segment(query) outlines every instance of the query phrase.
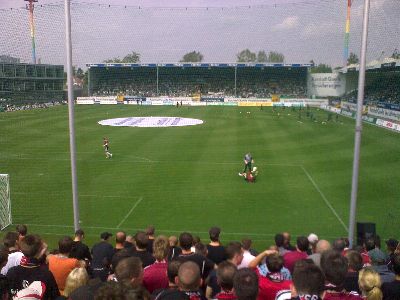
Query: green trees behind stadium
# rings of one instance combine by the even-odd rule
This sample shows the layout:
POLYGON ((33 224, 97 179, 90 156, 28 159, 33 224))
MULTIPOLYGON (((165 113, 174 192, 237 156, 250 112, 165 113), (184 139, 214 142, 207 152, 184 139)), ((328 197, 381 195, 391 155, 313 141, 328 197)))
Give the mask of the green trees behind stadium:
POLYGON ((140 54, 134 51, 131 52, 133 53, 128 54, 122 59, 121 59, 118 57, 110 59, 105 60, 104 62, 107 63, 136 63, 140 62, 140 54))
POLYGON ((250 49, 246 49, 244 50, 243 50, 237 54, 237 62, 253 62, 266 63, 264 62, 273 63, 280 63, 284 62, 284 58, 285 58, 283 54, 275 51, 271 51, 267 54, 264 50, 259 51, 258 54, 249 50, 250 49))
POLYGON ((192 51, 193 52, 186 53, 180 61, 181 62, 201 62, 203 60, 203 56, 200 52, 192 51))

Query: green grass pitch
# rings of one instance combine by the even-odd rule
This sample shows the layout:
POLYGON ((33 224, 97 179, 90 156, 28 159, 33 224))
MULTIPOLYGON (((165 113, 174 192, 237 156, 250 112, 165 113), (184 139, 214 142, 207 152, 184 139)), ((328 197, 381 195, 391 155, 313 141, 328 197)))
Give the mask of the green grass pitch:
MULTIPOLYGON (((335 118, 325 124, 328 112, 312 109, 316 121, 309 120, 303 108, 301 121, 298 110, 287 109, 232 107, 179 107, 110 105, 94 106, 82 106, 75 107, 78 185, 81 225, 87 234, 87 242, 91 244, 97 240, 100 232, 124 230, 130 234, 151 224, 155 226, 157 234, 178 234, 183 231, 189 231, 207 241, 209 227, 215 225, 222 227, 223 242, 251 237, 260 250, 273 242, 274 233, 288 230, 293 236, 315 232, 322 238, 332 239, 341 236, 347 236, 354 141, 354 121, 343 117, 335 118), (160 128, 141 128, 100 126, 97 122, 104 119, 136 116, 172 116, 202 119, 204 124, 195 126, 160 128), (237 173, 243 169, 243 155, 250 150, 260 173, 255 184, 246 183, 237 173), (113 159, 106 159, 102 146, 103 135, 109 137, 113 159)), ((59 236, 73 233, 73 221, 69 151, 68 110, 66 106, 45 109, 0 114, 0 173, 10 173, 13 223, 29 223, 30 232, 40 233, 54 247, 59 236)), ((400 135, 374 126, 363 124, 357 217, 358 222, 376 222, 378 233, 383 237, 398 236, 400 205, 400 135)))

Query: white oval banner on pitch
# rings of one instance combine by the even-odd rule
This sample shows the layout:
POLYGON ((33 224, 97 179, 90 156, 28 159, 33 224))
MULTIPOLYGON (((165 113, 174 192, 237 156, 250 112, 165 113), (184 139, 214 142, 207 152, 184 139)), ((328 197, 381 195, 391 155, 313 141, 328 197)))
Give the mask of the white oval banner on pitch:
POLYGON ((126 118, 118 118, 103 120, 98 122, 98 124, 108 126, 136 127, 168 127, 187 126, 191 126, 196 125, 203 124, 203 120, 189 118, 171 117, 128 117, 126 118))

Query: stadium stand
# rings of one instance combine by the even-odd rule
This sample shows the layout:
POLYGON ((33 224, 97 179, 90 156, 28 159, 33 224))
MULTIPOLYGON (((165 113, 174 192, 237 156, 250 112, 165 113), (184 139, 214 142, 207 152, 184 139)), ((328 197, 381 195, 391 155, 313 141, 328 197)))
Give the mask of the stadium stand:
MULTIPOLYGON (((114 256, 124 251, 126 255, 120 259, 115 268, 110 268, 109 262, 103 267, 109 271, 101 280, 93 278, 96 267, 89 262, 80 266, 88 271, 80 272, 76 269, 72 271, 78 274, 73 278, 78 284, 69 286, 68 299, 99 299, 120 293, 138 295, 142 299, 215 299, 240 299, 243 293, 254 294, 248 299, 273 300, 278 296, 284 294, 292 296, 286 299, 367 299, 373 289, 381 295, 380 299, 400 299, 399 279, 400 257, 399 243, 394 239, 390 239, 386 242, 390 256, 385 253, 375 244, 373 251, 366 252, 371 246, 367 239, 362 246, 355 246, 356 251, 341 247, 334 247, 321 252, 321 267, 305 256, 294 263, 290 277, 286 275, 283 265, 288 254, 298 252, 298 248, 293 251, 287 248, 285 256, 281 256, 278 251, 278 246, 282 247, 280 243, 272 245, 251 260, 248 268, 238 268, 243 258, 243 249, 240 242, 230 242, 226 244, 227 256, 205 280, 206 284, 202 284, 201 278, 202 266, 192 259, 168 258, 168 240, 166 236, 160 236, 155 239, 154 253, 147 252, 148 257, 154 255, 155 261, 147 267, 142 267, 148 263, 144 255, 136 255, 137 245, 118 250, 109 239, 103 240, 114 256), (379 252, 379 257, 392 265, 392 280, 385 281, 380 272, 375 270, 368 264, 362 265, 361 252, 371 255, 372 263, 376 258, 376 252, 379 252), (209 285, 218 291, 205 297, 209 285), (237 276, 245 276, 239 280, 249 281, 245 286, 239 285, 237 276), (258 287, 258 292, 251 289, 251 281, 258 287), (264 275, 263 266, 266 262, 269 271, 264 275), (371 284, 368 276, 373 276, 375 284, 371 284), (381 282, 386 282, 381 291, 381 282), (149 290, 149 281, 153 287, 149 290), (88 281, 87 273, 92 278, 88 281), (295 288, 288 289, 293 284, 295 288), (361 290, 363 297, 358 294, 361 290)), ((38 236, 30 234, 22 238, 16 250, 24 253, 20 265, 12 267, 1 277, 1 295, 22 295, 29 292, 41 296, 36 282, 49 288, 45 295, 46 299, 56 299, 62 288, 47 269, 48 259, 57 255, 58 259, 72 260, 65 255, 55 254, 49 255, 45 241, 38 236)), ((14 250, 1 244, 3 255, 0 266, 7 264, 7 250, 9 256, 13 256, 14 250)), ((306 237, 297 237, 298 241, 306 243, 306 237)), ((72 238, 63 237, 62 241, 67 240, 71 244, 72 238)), ((101 234, 102 238, 112 234, 106 232, 101 234)), ((332 241, 335 246, 342 238, 332 241)), ((322 251, 316 248, 309 251, 322 251)), ((9 234, 19 235, 15 231, 9 234)), ((184 245, 188 250, 190 245, 184 245)), ((57 299, 67 299, 65 296, 57 299)), ((8 238, 3 243, 8 243, 8 238)))

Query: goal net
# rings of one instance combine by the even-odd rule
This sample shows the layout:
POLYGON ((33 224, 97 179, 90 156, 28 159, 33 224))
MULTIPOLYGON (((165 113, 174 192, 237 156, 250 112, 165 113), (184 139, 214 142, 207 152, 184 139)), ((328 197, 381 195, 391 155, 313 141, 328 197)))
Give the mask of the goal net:
POLYGON ((9 184, 9 175, 7 174, 0 174, 0 230, 2 230, 8 226, 12 224, 11 209, 10 191, 9 184))

